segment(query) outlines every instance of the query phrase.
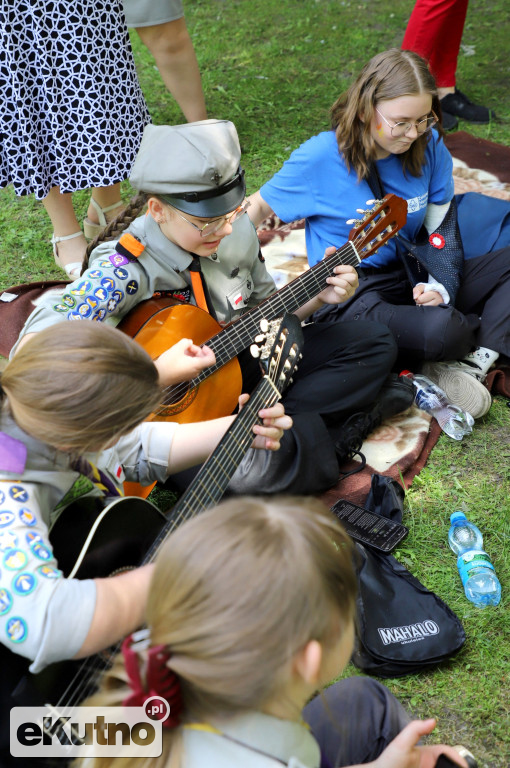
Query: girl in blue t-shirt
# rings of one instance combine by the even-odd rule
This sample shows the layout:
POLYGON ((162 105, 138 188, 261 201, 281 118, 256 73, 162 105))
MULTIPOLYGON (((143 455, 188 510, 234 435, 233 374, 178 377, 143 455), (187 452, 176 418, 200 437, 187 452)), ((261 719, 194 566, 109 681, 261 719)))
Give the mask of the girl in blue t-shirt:
POLYGON ((346 242, 357 209, 365 209, 368 200, 391 193, 407 200, 407 221, 402 230, 359 266, 360 285, 354 297, 340 306, 324 308, 316 319, 372 319, 386 324, 394 334, 407 367, 423 365, 423 371, 443 388, 451 400, 478 419, 490 409, 491 397, 483 382, 488 371, 500 355, 510 356, 510 308, 507 298, 510 285, 510 247, 465 260, 456 218, 452 172, 452 159, 442 139, 441 114, 436 85, 425 61, 414 52, 391 49, 371 58, 349 89, 331 107, 331 128, 301 145, 271 180, 250 198, 249 216, 256 226, 273 211, 285 222, 305 218, 308 256, 311 266, 322 258, 325 247, 346 242), (423 245, 414 256, 409 256, 409 247, 418 242, 423 245))

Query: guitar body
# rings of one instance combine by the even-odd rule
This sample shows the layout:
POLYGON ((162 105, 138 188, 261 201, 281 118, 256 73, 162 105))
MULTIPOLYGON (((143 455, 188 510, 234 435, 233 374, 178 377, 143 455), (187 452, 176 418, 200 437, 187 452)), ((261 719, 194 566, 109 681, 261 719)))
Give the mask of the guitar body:
MULTIPOLYGON (((192 305, 186 304, 167 297, 149 299, 141 303, 125 316, 118 328, 135 339, 154 360, 170 347, 184 337, 191 338, 195 344, 201 345, 221 330, 219 323, 208 313, 192 305)), ((157 413, 152 416, 152 420, 188 423, 211 419, 231 414, 235 410, 242 387, 242 373, 237 359, 235 357, 197 386, 182 387, 179 395, 175 396, 176 387, 171 391, 168 401, 164 401, 157 413)))

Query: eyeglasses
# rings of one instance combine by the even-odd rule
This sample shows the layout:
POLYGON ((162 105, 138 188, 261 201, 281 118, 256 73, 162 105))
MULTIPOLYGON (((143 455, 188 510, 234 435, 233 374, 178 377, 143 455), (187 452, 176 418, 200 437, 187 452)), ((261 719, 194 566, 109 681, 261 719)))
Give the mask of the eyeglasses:
POLYGON ((237 218, 246 212, 250 205, 250 201, 245 201, 244 203, 229 214, 216 219, 211 220, 202 226, 199 226, 185 217, 176 209, 171 206, 179 216, 181 218, 193 227, 200 232, 201 237, 206 237, 209 235, 214 234, 224 227, 226 223, 232 224, 237 218))
POLYGON ((409 132, 414 126, 419 136, 429 131, 439 120, 433 111, 431 116, 425 118, 418 122, 399 122, 391 124, 383 114, 376 108, 374 108, 390 128, 392 137, 397 138, 401 137, 409 133, 409 132))

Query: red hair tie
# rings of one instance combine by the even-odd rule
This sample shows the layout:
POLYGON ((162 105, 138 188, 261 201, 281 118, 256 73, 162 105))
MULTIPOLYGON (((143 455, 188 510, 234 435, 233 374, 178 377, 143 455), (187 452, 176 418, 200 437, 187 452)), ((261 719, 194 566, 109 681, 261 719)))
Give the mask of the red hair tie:
POLYGON ((121 649, 132 693, 123 702, 123 706, 143 706, 147 700, 155 696, 165 699, 170 707, 168 715, 162 722, 164 728, 176 728, 179 724, 182 705, 180 685, 178 677, 173 670, 168 668, 167 663, 172 654, 166 650, 164 645, 150 647, 147 652, 146 686, 143 685, 140 673, 140 659, 137 651, 132 647, 136 641, 132 633, 123 641, 121 649))

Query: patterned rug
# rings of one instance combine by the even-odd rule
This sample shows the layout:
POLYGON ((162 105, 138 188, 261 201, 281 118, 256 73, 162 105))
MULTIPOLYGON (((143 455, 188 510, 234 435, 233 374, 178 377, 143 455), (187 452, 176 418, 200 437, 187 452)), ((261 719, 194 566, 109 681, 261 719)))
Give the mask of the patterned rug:
MULTIPOLYGON (((384 422, 364 443, 362 449, 367 461, 365 469, 341 481, 321 497, 329 507, 340 498, 346 498, 357 504, 363 504, 370 489, 371 475, 375 473, 389 476, 401 483, 405 488, 409 488, 415 476, 421 471, 441 433, 438 423, 413 405, 409 410, 384 422)), ((476 192, 510 201, 510 148, 476 138, 465 132, 461 131, 446 136, 446 143, 454 158, 455 193, 476 192)), ((267 266, 279 288, 308 269, 303 221, 286 224, 273 215, 261 224, 258 233, 267 266)), ((502 367, 490 373, 486 383, 491 392, 510 397, 510 367, 502 367)), ((360 464, 353 460, 343 468, 347 471, 360 464)))

